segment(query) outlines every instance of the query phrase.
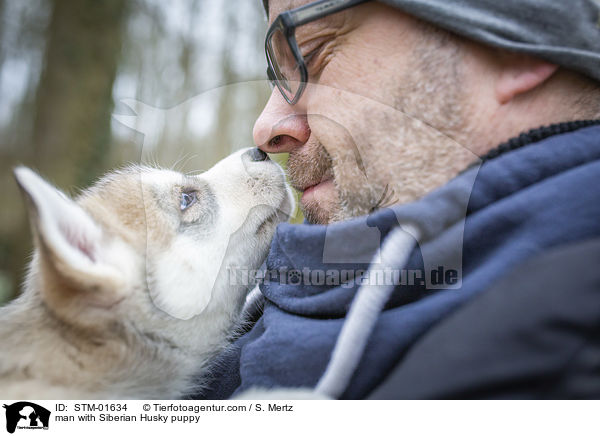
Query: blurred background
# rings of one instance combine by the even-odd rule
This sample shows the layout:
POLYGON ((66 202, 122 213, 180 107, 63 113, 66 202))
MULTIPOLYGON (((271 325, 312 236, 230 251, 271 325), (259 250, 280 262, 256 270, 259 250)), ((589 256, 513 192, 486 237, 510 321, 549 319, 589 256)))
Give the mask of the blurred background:
POLYGON ((110 169, 132 162, 149 162, 183 171, 204 170, 235 150, 252 144, 252 125, 271 92, 265 79, 264 39, 266 20, 259 0, 0 0, 0 178, 0 304, 17 295, 32 251, 32 242, 24 205, 12 175, 12 168, 20 163, 29 166, 69 194, 75 194, 110 169))

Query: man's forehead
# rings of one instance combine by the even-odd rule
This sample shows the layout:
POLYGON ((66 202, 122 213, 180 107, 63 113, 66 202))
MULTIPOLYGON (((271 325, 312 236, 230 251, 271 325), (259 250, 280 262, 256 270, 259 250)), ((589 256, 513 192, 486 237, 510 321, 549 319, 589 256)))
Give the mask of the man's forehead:
POLYGON ((308 3, 315 1, 316 0, 263 0, 263 4, 267 13, 268 18, 271 23, 280 13, 288 10, 296 8, 308 3))

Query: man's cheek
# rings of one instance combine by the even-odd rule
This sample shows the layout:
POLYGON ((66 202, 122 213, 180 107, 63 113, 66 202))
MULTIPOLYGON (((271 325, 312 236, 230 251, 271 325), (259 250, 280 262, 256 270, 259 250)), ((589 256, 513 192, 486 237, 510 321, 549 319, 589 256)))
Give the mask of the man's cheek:
POLYGON ((314 91, 315 103, 322 103, 324 107, 332 104, 345 106, 346 110, 352 110, 356 103, 356 98, 365 98, 377 101, 387 101, 389 94, 386 98, 386 89, 382 89, 381 82, 388 74, 383 68, 385 64, 360 44, 344 44, 333 49, 329 57, 325 56, 324 60, 319 69, 319 75, 311 75, 318 78, 314 91))

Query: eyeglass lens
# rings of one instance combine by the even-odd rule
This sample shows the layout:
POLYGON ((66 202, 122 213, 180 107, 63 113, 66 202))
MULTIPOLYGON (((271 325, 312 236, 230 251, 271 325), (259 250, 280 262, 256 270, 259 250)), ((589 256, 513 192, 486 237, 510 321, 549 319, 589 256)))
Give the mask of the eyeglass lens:
POLYGON ((276 29, 272 34, 267 45, 275 79, 280 89, 291 101, 299 90, 301 79, 301 73, 300 68, 284 34, 280 29, 276 29))

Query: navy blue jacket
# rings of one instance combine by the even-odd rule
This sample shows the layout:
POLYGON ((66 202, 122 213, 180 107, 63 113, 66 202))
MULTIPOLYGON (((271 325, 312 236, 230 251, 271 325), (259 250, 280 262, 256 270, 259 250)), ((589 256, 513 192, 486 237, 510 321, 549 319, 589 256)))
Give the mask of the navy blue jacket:
MULTIPOLYGON (((415 222, 423 231, 423 235, 407 264, 400 267, 413 272, 413 283, 400 283, 382 312, 352 380, 342 398, 364 398, 375 392, 377 398, 460 397, 467 391, 476 396, 474 388, 437 391, 435 387, 451 376, 481 385, 494 374, 484 374, 482 379, 471 380, 460 372, 470 373, 484 362, 489 350, 502 348, 502 343, 493 344, 493 336, 472 341, 466 332, 489 328, 494 311, 493 304, 480 320, 475 312, 455 335, 441 335, 447 354, 435 355, 439 345, 427 348, 412 366, 437 371, 439 383, 424 390, 409 386, 408 380, 428 379, 427 373, 403 377, 403 365, 423 343, 457 313, 469 306, 504 280, 503 299, 513 295, 505 289, 523 289, 517 295, 534 288, 544 269, 531 277, 522 265, 558 248, 600 237, 600 126, 589 123, 566 123, 529 132, 504 144, 484 158, 482 165, 468 169, 446 185, 416 202, 375 212, 369 216, 327 226, 279 224, 266 264, 268 270, 283 273, 269 277, 260 288, 266 299, 263 313, 251 330, 239 338, 216 363, 212 383, 199 397, 208 399, 227 398, 253 386, 270 387, 314 386, 325 370, 349 306, 360 284, 360 280, 327 283, 302 281, 302 275, 314 271, 341 271, 340 277, 347 277, 347 272, 365 270, 378 244, 398 222, 415 222), (444 358, 484 355, 483 360, 454 365, 452 374, 443 374, 444 358)), ((508 305, 513 318, 527 318, 528 306, 508 305)), ((600 300, 596 292, 595 306, 600 320, 600 300)), ((577 290, 577 276, 570 282, 577 290)))

